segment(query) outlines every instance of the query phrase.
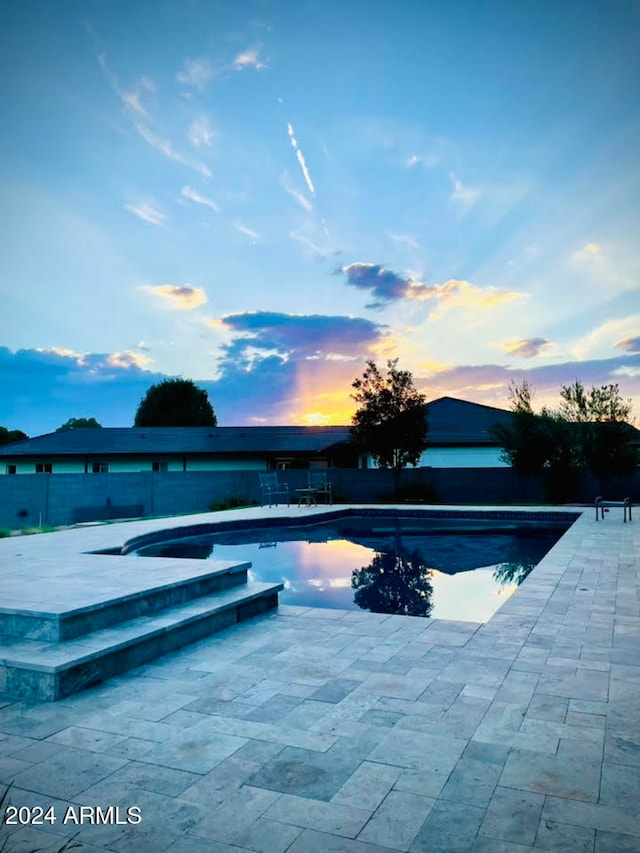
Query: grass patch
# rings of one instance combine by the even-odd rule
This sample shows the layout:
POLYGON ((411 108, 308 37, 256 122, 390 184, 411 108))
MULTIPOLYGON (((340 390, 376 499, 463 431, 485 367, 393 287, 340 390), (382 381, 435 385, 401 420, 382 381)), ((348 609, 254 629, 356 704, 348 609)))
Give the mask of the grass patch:
POLYGON ((21 531, 22 535, 33 535, 43 533, 48 533, 55 532, 56 528, 54 526, 46 525, 36 527, 31 527, 25 528, 21 531))

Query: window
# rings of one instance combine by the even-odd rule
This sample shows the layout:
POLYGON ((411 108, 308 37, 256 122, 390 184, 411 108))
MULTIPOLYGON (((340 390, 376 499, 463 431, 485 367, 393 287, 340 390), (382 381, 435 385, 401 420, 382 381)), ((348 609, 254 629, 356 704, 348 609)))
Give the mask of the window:
POLYGON ((168 469, 168 461, 152 461, 152 469, 154 472, 167 471, 168 469))
POLYGON ((92 473, 108 473, 108 463, 104 461, 92 462, 92 473))
POLYGON ((52 473, 52 463, 36 463, 35 468, 35 473, 48 473, 48 474, 52 473))
POLYGON ((17 466, 14 464, 7 464, 7 474, 16 474, 17 472, 17 466))

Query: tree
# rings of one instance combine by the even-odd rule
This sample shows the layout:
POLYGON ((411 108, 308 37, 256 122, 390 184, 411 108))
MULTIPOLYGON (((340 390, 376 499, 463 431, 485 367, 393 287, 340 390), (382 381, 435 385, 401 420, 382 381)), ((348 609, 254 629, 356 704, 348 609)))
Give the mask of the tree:
POLYGON ((28 439, 26 434, 20 430, 10 430, 5 427, 0 427, 0 445, 3 445, 28 439))
POLYGON ((102 426, 95 418, 91 417, 92 418, 70 418, 63 424, 57 428, 56 432, 60 432, 80 428, 102 428, 102 426))
POLYGON ((630 399, 625 400, 621 397, 618 384, 603 385, 599 387, 593 386, 590 392, 586 392, 582 383, 576 379, 572 385, 562 386, 560 394, 562 400, 558 413, 566 420, 570 422, 625 422, 630 418, 632 410, 632 404, 630 399))
POLYGON ((613 474, 628 474, 638 463, 637 452, 630 442, 634 437, 635 429, 626 421, 631 417, 632 407, 631 400, 623 400, 617 384, 593 386, 588 393, 578 379, 571 386, 562 386, 559 414, 567 423, 571 424, 582 466, 589 469, 605 485, 608 478, 613 474))
POLYGON ((588 393, 580 381, 561 388, 561 403, 555 411, 544 407, 538 415, 534 413, 532 405, 533 390, 525 380, 520 385, 512 384, 509 393, 513 415, 510 425, 498 424, 491 430, 503 449, 503 459, 521 474, 539 474, 546 470, 550 497, 555 500, 567 500, 572 498, 580 473, 588 469, 604 483, 611 474, 628 474, 637 463, 637 452, 630 443, 636 431, 624 420, 631 415, 631 402, 622 399, 617 385, 593 386, 588 393))
POLYGON ((503 449, 502 456, 503 461, 507 462, 519 473, 525 475, 533 475, 541 473, 548 461, 551 450, 550 444, 552 437, 549 423, 542 423, 540 417, 533 413, 532 402, 534 391, 527 381, 523 380, 521 384, 512 382, 509 387, 509 397, 512 414, 511 424, 500 423, 493 426, 491 432, 503 449))
POLYGON ((351 439, 362 451, 370 453, 380 468, 392 468, 397 490, 401 469, 409 464, 416 466, 426 445, 427 424, 425 410, 425 397, 414 387, 412 373, 397 368, 397 359, 387 361, 387 375, 383 376, 374 361, 368 360, 362 377, 351 383, 356 392, 350 396, 361 405, 352 418, 351 439))
POLYGON ((178 379, 168 379, 150 387, 138 407, 133 426, 142 427, 183 426, 217 426, 217 418, 205 390, 198 387, 190 380, 178 379))

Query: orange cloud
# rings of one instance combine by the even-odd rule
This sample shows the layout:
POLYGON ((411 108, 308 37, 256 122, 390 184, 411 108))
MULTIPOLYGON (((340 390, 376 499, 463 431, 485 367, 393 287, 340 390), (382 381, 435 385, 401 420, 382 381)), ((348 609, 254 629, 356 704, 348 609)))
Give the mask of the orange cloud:
POLYGON ((152 359, 148 357, 129 351, 111 353, 107 358, 107 362, 110 366, 117 367, 128 368, 132 366, 142 368, 151 363, 152 359))
POLYGON ((427 284, 409 274, 399 274, 378 264, 358 262, 340 267, 334 272, 344 274, 348 284, 359 289, 370 290, 375 300, 366 307, 380 308, 392 302, 407 300, 419 302, 433 300, 437 303, 439 308, 459 306, 488 309, 501 303, 524 297, 526 294, 515 292, 503 292, 494 287, 481 287, 464 280, 451 279, 441 284, 427 284))
POLYGON ((546 338, 535 337, 511 341, 503 343, 501 347, 508 355, 525 358, 531 358, 542 354, 552 343, 546 338))
POLYGON ((160 286, 142 288, 167 301, 173 309, 182 310, 191 310, 207 302, 208 300, 205 291, 201 288, 194 287, 189 285, 180 286, 176 285, 165 284, 160 286))

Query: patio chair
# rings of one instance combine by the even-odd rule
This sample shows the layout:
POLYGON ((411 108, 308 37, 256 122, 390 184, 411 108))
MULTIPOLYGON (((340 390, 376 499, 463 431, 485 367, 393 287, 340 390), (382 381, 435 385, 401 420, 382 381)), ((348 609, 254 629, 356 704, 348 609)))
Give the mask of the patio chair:
POLYGON ((324 503, 333 504, 332 491, 332 484, 327 478, 326 472, 322 471, 308 471, 308 485, 310 489, 314 489, 316 497, 319 495, 324 495, 324 503))
POLYGON ((276 499, 277 494, 286 496, 287 505, 290 505, 289 490, 288 484, 279 482, 277 472, 271 472, 259 473, 261 496, 261 505, 264 506, 266 502, 270 507, 278 502, 276 499))

